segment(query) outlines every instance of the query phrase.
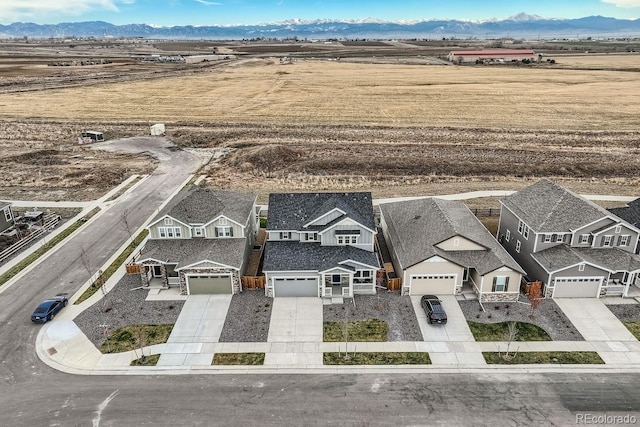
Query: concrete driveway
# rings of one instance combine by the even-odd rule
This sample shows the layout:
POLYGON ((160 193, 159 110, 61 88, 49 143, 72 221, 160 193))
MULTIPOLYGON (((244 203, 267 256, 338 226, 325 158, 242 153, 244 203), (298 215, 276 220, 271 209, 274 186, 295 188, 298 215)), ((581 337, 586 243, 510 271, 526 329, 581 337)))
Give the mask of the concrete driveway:
POLYGON ((273 298, 273 304, 270 325, 268 335, 268 342, 323 342, 323 307, 321 298, 292 297, 290 298, 273 298))
POLYGON ((605 305, 602 301, 596 298, 558 298, 553 301, 561 308, 564 313, 587 341, 638 341, 605 305))
POLYGON ((446 325, 433 325, 428 323, 426 315, 420 304, 421 296, 410 296, 424 341, 433 342, 474 342, 475 340, 469 328, 464 315, 454 295, 438 295, 447 314, 448 320, 446 325))

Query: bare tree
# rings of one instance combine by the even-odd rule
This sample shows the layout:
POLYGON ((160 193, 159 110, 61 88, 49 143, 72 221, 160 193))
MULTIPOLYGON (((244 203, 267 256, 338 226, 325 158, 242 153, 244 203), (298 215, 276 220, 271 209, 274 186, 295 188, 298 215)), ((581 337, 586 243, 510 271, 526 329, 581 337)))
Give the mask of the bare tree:
POLYGON ((519 347, 513 352, 510 351, 511 345, 516 339, 519 332, 516 321, 509 321, 507 329, 505 336, 507 343, 506 353, 502 354, 499 351, 499 357, 507 361, 511 361, 516 357, 519 347))
POLYGON ((120 218, 120 223, 125 230, 128 234, 130 239, 130 243, 133 244, 134 242, 134 234, 135 230, 130 217, 130 212, 129 208, 125 208, 122 212, 120 218))
POLYGON ((530 287, 529 286, 528 298, 531 305, 530 316, 533 319, 535 319, 537 314, 537 310, 540 305, 542 301, 542 283, 539 281, 537 281, 532 283, 530 287))
POLYGON ((103 307, 106 303, 106 290, 103 285, 103 274, 102 270, 98 270, 97 273, 95 272, 88 254, 84 245, 81 248, 80 259, 82 264, 85 269, 89 274, 89 279, 91 282, 91 286, 95 288, 98 287, 101 291, 103 296, 102 301, 103 307))

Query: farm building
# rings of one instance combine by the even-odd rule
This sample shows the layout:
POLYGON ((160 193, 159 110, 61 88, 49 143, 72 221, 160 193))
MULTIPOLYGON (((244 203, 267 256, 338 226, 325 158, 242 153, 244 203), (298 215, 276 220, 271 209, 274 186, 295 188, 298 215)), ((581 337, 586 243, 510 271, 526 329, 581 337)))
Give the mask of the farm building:
POLYGON ((452 51, 448 54, 448 60, 452 62, 461 63, 474 63, 477 61, 502 62, 521 61, 525 59, 536 61, 537 56, 533 50, 526 50, 520 49, 516 50, 502 49, 491 49, 489 50, 478 50, 474 51, 470 50, 452 51))

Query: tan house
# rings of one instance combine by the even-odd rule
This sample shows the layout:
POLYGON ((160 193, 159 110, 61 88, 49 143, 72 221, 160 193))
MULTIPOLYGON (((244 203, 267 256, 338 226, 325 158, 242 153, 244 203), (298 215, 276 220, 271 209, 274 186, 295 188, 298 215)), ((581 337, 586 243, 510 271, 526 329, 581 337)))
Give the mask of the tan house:
POLYGON ((435 294, 460 294, 465 287, 472 289, 481 301, 517 301, 523 270, 462 202, 426 198, 380 205, 382 231, 387 242, 394 266, 402 280, 402 294, 414 295, 435 294))

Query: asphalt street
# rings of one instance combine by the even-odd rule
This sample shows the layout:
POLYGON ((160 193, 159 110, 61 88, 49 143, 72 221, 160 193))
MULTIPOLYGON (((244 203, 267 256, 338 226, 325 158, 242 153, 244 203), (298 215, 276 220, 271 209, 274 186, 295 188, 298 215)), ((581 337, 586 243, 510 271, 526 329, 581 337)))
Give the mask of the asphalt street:
POLYGON ((475 425, 575 425, 577 414, 631 414, 640 418, 640 395, 637 391, 639 374, 574 373, 556 374, 509 373, 499 374, 484 372, 458 374, 388 375, 299 375, 99 376, 75 376, 56 371, 40 362, 33 346, 40 326, 31 324, 28 316, 40 300, 60 292, 74 293, 90 276, 79 258, 83 247, 93 265, 100 266, 130 237, 121 223, 122 211, 129 210, 131 222, 138 228, 199 166, 201 161, 185 151, 177 150, 161 139, 141 138, 104 144, 114 149, 147 152, 159 160, 155 173, 86 227, 83 232, 61 247, 18 282, 0 294, 0 426, 169 426, 338 425, 357 426, 390 425, 475 425))

